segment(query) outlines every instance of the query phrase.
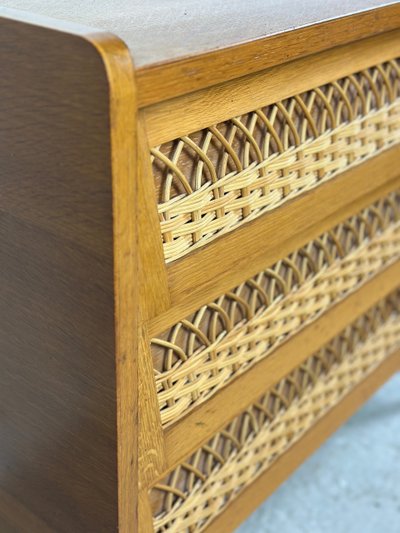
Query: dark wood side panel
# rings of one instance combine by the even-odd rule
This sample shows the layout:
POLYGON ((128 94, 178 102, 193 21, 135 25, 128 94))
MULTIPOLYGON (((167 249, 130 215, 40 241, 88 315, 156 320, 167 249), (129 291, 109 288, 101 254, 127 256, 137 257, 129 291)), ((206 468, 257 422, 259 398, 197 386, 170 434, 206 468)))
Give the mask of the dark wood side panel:
POLYGON ((113 276, 112 206, 110 149, 109 90, 103 62, 93 45, 81 36, 0 18, 0 381, 0 531, 43 532, 43 523, 52 531, 72 533, 117 531, 117 462, 113 276), (15 525, 1 510, 8 504, 6 500, 13 501, 15 525))

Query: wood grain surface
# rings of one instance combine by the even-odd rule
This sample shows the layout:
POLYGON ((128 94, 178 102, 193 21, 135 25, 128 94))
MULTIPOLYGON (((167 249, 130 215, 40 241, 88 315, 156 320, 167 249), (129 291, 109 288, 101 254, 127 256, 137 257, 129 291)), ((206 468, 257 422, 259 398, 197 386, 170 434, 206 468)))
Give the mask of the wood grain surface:
MULTIPOLYGON (((139 237, 138 218, 139 192, 138 179, 139 167, 137 163, 140 141, 137 128, 137 109, 136 86, 134 80, 134 70, 129 51, 123 42, 108 33, 85 36, 96 49, 104 65, 108 85, 102 88, 109 101, 108 117, 109 121, 110 151, 112 203, 112 223, 113 245, 111 252, 113 263, 114 329, 115 349, 112 355, 115 362, 115 375, 107 378, 115 382, 116 389, 117 433, 118 521, 117 528, 120 533, 129 533, 137 530, 139 521, 138 490, 139 479, 138 472, 139 409, 138 388, 139 375, 140 325, 141 309, 140 298, 143 275, 139 268, 141 245, 142 241, 139 237)), ((112 453, 114 459, 114 450, 109 449, 107 453, 112 453)))
POLYGON ((93 45, 79 35, 1 19, 0 24, 0 157, 2 168, 0 180, 0 263, 1 267, 0 328, 1 372, 0 377, 1 433, 0 462, 0 488, 15 503, 14 524, 0 513, 0 531, 43 532, 42 522, 49 530, 60 532, 116 532, 118 525, 117 427, 115 343, 114 332, 114 293, 109 84, 101 57, 93 45), (25 516, 24 525, 17 523, 25 516))
POLYGON ((217 2, 211 0, 182 2, 127 0, 82 3, 77 0, 2 0, 1 7, 12 8, 55 19, 81 24, 113 33, 125 41, 133 56, 137 68, 138 104, 143 106, 246 75, 306 55, 324 50, 396 28, 400 23, 400 2, 380 0, 341 0, 337 2, 321 2, 317 0, 306 0, 295 4, 290 0, 264 0, 217 2))
POLYGON ((147 107, 143 110, 149 143, 151 147, 221 122, 282 100, 324 84, 329 83, 380 63, 400 56, 400 30, 393 30, 382 35, 371 37, 354 43, 336 47, 325 51, 269 68, 256 73, 164 101, 147 107))
POLYGON ((113 33, 124 40, 134 55, 136 66, 140 68, 157 63, 173 61, 181 57, 192 56, 262 38, 295 30, 308 26, 389 6, 396 3, 392 0, 341 0, 337 2, 328 1, 322 3, 318 0, 304 0, 295 3, 291 0, 252 0, 248 2, 233 0, 229 2, 205 0, 201 2, 190 0, 182 2, 173 2, 166 0, 127 0, 92 2, 81 2, 77 0, 2 0, 1 5, 70 22, 79 23, 113 33))
MULTIPOLYGON (((0 533, 152 533, 152 519, 147 489, 194 447, 208 438, 227 418, 220 404, 231 401, 227 410, 231 416, 253 400, 266 381, 257 380, 256 366, 208 402, 187 415, 184 423, 162 430, 149 339, 195 309, 399 186, 399 147, 393 148, 184 258, 165 266, 148 145, 198 129, 264 101, 305 89, 312 78, 314 84, 338 78, 338 73, 347 73, 398 53, 399 42, 400 3, 376 0, 350 0, 322 4, 316 0, 303 1, 296 11, 288 8, 290 1, 254 0, 252 10, 244 2, 191 2, 172 5, 164 0, 78 3, 77 0, 2 0, 0 9, 0 533)), ((283 345, 276 354, 258 366, 270 370, 274 380, 336 331, 329 323, 337 320, 336 330, 383 296, 398 282, 398 263, 283 345)), ((257 500, 252 490, 265 494, 272 489, 399 364, 395 356, 312 430, 315 444, 307 435, 280 461, 262 493, 259 481, 243 495, 243 510, 225 513, 212 524, 216 532, 232 529, 257 500)))
MULTIPOLYGON (((286 31, 244 43, 169 62, 145 66, 138 70, 138 103, 140 107, 185 94, 244 76, 291 60, 398 28, 400 24, 400 2, 385 7, 307 26, 297 28, 293 31, 286 31)), ((317 10, 321 8, 319 1, 317 10)))

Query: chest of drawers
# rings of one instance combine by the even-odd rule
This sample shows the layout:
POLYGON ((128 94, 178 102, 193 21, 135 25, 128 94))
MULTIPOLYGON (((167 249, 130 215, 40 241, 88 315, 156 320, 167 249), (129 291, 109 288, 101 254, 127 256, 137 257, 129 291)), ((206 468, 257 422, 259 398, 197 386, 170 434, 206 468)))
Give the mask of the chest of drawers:
POLYGON ((178 3, 172 6, 160 0, 82 5, 76 1, 40 2, 2 0, 0 10, 0 243, 1 287, 0 310, 0 482, 0 530, 24 532, 164 532, 231 531, 400 366, 400 3, 362 0, 324 4, 310 0, 293 10, 289 2, 178 3))

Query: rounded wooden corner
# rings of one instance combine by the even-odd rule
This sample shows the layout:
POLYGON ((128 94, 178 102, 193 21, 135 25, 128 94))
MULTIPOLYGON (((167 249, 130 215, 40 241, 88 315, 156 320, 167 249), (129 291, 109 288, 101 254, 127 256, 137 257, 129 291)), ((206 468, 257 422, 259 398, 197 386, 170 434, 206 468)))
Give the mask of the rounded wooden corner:
POLYGON ((0 6, 0 20, 17 23, 65 34, 85 41, 96 51, 104 63, 110 83, 115 83, 119 76, 125 81, 131 82, 131 90, 135 92, 134 69, 134 62, 129 49, 125 42, 118 36, 107 31, 77 23, 53 18, 25 11, 0 6))

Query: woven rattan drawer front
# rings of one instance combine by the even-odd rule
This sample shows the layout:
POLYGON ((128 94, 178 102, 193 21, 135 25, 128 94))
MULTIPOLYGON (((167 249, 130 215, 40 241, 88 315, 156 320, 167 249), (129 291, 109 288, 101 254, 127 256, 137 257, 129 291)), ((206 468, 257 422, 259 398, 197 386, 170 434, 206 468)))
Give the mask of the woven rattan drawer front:
POLYGON ((289 98, 171 141, 152 149, 153 170, 158 191, 158 207, 166 262, 172 261, 301 194, 400 142, 400 69, 398 60, 394 59, 289 98))
POLYGON ((394 192, 315 239, 272 266, 206 305, 153 340, 152 345, 156 384, 162 421, 164 425, 178 420, 190 408, 203 402, 233 378, 270 353, 280 344, 363 284, 380 271, 400 257, 400 193, 394 192))
POLYGON ((156 485, 151 492, 154 520, 154 530, 158 533, 165 531, 178 533, 200 531, 253 481, 262 473, 349 392, 369 374, 375 370, 384 359, 400 347, 400 292, 396 291, 349 325, 344 331, 278 383, 244 412, 227 424, 223 431, 219 432, 156 485))

